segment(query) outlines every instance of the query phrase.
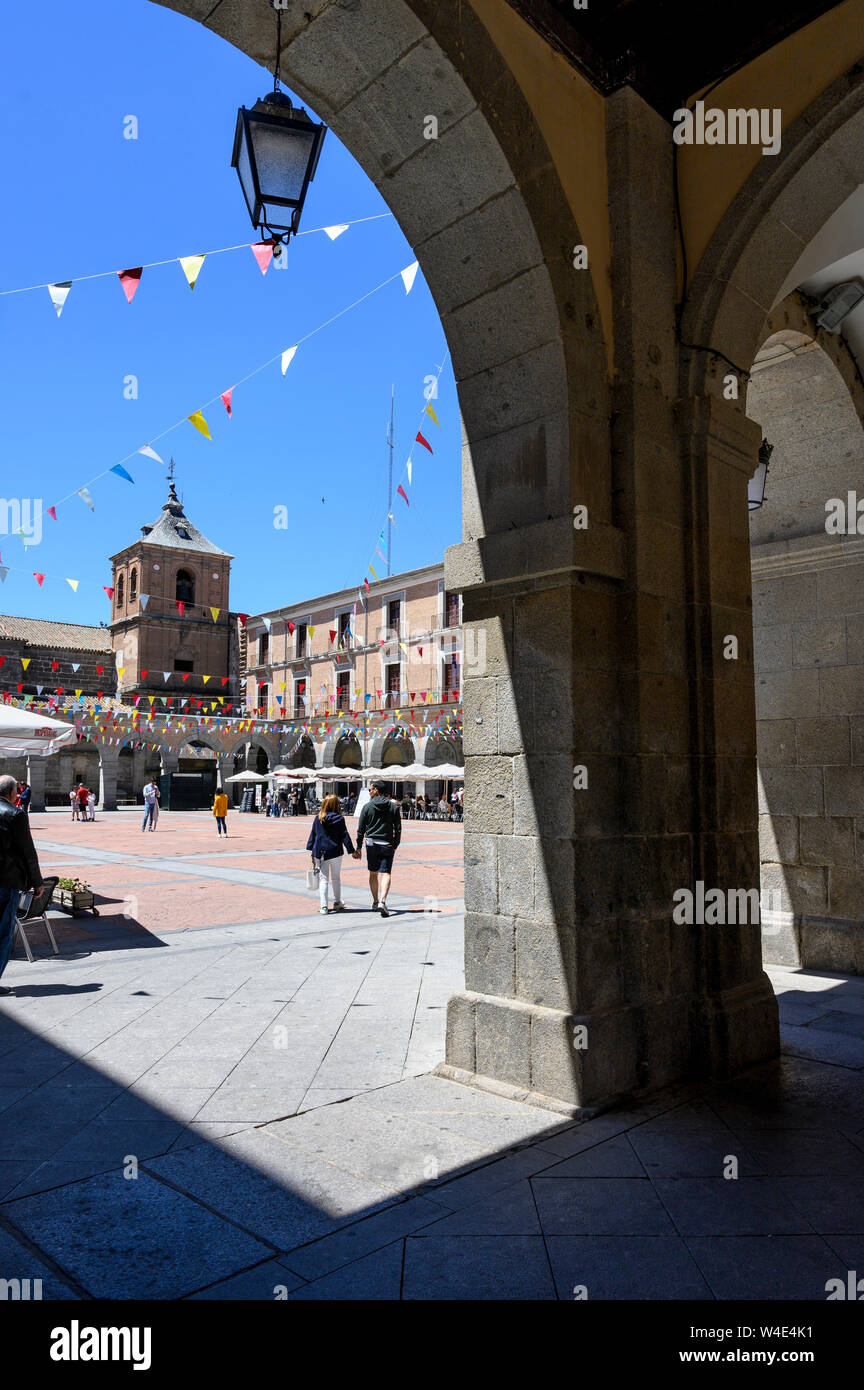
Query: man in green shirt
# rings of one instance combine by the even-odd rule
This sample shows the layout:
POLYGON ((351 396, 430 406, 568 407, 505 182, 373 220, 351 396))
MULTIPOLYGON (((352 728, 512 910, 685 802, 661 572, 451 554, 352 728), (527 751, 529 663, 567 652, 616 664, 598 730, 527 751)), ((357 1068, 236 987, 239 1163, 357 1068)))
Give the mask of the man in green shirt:
POLYGON ((386 901, 390 886, 394 853, 401 840, 401 818, 398 807, 389 799, 383 782, 372 782, 370 786, 370 799, 361 811, 358 824, 356 847, 353 857, 359 860, 364 837, 366 841, 370 889, 373 897, 372 910, 378 910, 383 917, 390 916, 386 901))

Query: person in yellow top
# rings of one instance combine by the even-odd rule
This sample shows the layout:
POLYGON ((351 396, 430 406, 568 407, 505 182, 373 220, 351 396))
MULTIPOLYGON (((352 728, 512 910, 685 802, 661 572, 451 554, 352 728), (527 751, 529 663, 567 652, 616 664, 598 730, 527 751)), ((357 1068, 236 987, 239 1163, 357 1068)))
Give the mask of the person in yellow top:
POLYGON ((228 799, 227 795, 222 789, 215 793, 212 811, 217 823, 217 833, 227 835, 226 818, 228 806, 228 799))

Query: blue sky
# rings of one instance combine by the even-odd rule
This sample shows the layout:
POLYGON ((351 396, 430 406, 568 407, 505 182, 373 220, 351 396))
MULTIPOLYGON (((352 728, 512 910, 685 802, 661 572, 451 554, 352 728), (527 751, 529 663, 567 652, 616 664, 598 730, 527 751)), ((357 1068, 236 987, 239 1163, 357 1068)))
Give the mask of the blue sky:
MULTIPOLYGON (((3 109, 5 214, 0 225, 0 290, 108 271, 256 240, 230 160, 237 107, 251 104, 273 86, 268 73, 203 27, 145 0, 82 0, 52 11, 50 37, 40 7, 6 7, 0 73, 3 109), (139 139, 122 138, 127 115, 138 117, 139 139)), ((260 273, 248 249, 208 258, 192 293, 177 263, 146 271, 131 306, 114 275, 73 285, 59 320, 45 289, 0 297, 0 407, 3 424, 2 497, 38 497, 47 508, 190 413, 415 259, 394 218, 352 227, 333 243, 321 232, 291 242, 287 269, 260 273), (137 377, 138 399, 124 399, 124 378, 137 377)), ((392 382, 396 393, 396 480, 420 422, 424 378, 439 366, 447 349, 438 315, 421 273, 408 297, 399 279, 301 346, 283 379, 278 361, 234 393, 231 421, 218 401, 206 411, 212 442, 185 423, 154 445, 160 456, 177 460, 177 483, 190 517, 211 540, 233 554, 231 607, 252 612, 362 581, 373 550, 386 510, 386 431, 392 382), (289 508, 289 531, 273 528, 274 506, 289 508)), ((44 522, 42 542, 26 549, 15 535, 0 535, 0 560, 11 569, 0 591, 0 612, 90 623, 109 619, 110 557, 156 518, 167 493, 164 468, 142 457, 126 464, 136 483, 109 476, 90 485, 95 513, 75 495, 44 522), (40 589, 31 572, 47 575, 40 589), (77 594, 64 580, 79 579, 77 594)), ((435 562, 460 535, 460 435, 456 391, 448 361, 435 406, 442 428, 425 430, 436 454, 416 448, 409 508, 396 497, 393 571, 435 562)), ((364 172, 330 132, 306 202, 303 230, 388 211, 364 172)))

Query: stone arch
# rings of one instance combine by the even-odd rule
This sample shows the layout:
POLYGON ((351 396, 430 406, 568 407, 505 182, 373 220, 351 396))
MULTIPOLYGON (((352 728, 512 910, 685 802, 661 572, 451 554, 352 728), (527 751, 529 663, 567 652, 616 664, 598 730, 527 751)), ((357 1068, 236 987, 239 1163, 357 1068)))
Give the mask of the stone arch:
POLYGON ((271 768, 279 764, 280 760, 278 749, 276 745, 268 735, 250 732, 248 734, 237 739, 227 748, 227 755, 232 761, 247 744, 261 748, 266 754, 271 768))
MULTIPOLYGON (((728 208, 699 263, 686 295, 681 321, 682 340, 720 352, 743 373, 747 373, 766 334, 766 324, 783 285, 811 238, 864 179, 864 69, 858 64, 829 86, 783 134, 782 154, 762 160, 728 208)), ((699 396, 712 389, 720 395, 718 379, 730 366, 711 352, 683 351, 682 370, 688 394, 699 396)))
POLYGON ((375 738, 371 745, 369 756, 369 764, 380 769, 397 765, 406 766, 416 760, 414 741, 400 729, 391 729, 375 738))
POLYGON ((357 738, 352 738, 346 734, 329 740, 323 745, 321 765, 325 767, 331 766, 359 769, 362 765, 362 746, 357 738))
POLYGON ((181 563, 175 572, 175 599, 189 605, 194 604, 195 600, 196 584, 194 570, 181 563))
POLYGON ((453 763, 460 764, 464 763, 464 756, 461 735, 448 733, 437 737, 430 735, 426 740, 422 755, 424 766, 431 767, 444 763, 453 763))

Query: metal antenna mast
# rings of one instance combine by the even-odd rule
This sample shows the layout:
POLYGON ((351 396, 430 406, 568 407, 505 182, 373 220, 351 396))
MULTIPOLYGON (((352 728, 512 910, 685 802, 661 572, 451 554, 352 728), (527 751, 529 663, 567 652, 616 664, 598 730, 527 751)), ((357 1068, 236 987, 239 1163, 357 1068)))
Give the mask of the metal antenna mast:
POLYGON ((391 574, 391 549, 392 529, 391 516, 393 500, 392 482, 393 478, 394 423, 394 409, 395 385, 391 385, 391 411, 387 442, 389 452, 388 459, 388 506, 386 560, 388 578, 391 574))

